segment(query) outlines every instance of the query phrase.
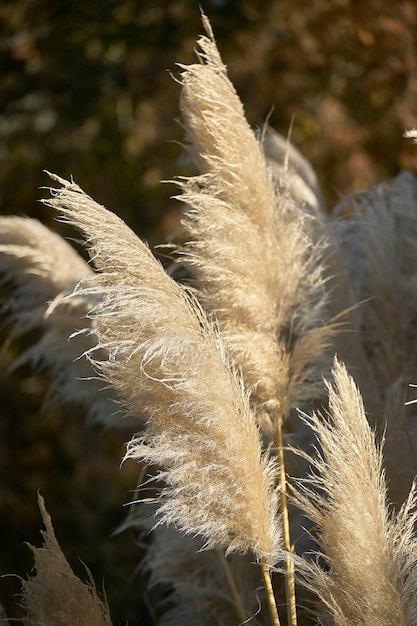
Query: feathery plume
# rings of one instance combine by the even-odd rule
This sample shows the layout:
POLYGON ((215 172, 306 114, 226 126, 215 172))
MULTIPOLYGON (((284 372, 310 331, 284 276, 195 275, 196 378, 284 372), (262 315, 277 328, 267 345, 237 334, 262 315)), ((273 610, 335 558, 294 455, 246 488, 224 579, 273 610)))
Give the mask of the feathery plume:
POLYGON ((415 365, 417 357, 417 339, 414 321, 417 306, 416 277, 417 248, 415 243, 417 235, 417 179, 410 172, 402 172, 389 183, 379 185, 374 191, 355 193, 343 200, 335 210, 335 215, 347 213, 351 216, 338 222, 340 249, 349 272, 355 301, 363 303, 356 313, 368 360, 373 371, 379 394, 384 399, 391 386, 396 384, 401 377, 406 385, 415 373, 415 365), (358 258, 361 263, 361 272, 358 271, 358 258))
POLYGON ((258 139, 264 152, 268 168, 278 188, 284 178, 296 205, 303 206, 321 221, 326 211, 325 202, 317 176, 311 164, 293 144, 269 126, 263 133, 258 135, 258 139))
POLYGON ((287 188, 283 191, 289 193, 296 206, 302 207, 316 217, 309 225, 318 232, 309 234, 313 242, 320 239, 324 227, 326 234, 326 263, 324 269, 327 293, 332 295, 328 299, 323 319, 338 319, 343 314, 343 330, 333 337, 334 350, 348 367, 350 371, 354 371, 362 394, 366 394, 367 406, 376 412, 379 405, 374 389, 375 387, 371 372, 367 366, 366 357, 355 320, 355 310, 358 306, 353 297, 348 275, 338 245, 337 238, 334 234, 335 225, 331 215, 327 213, 319 182, 312 166, 295 147, 272 129, 268 127, 262 138, 262 144, 267 160, 267 164, 275 182, 277 195, 281 192, 280 185, 283 179, 287 188))
POLYGON ((75 624, 88 624, 92 626, 111 626, 111 619, 107 605, 99 598, 92 579, 89 584, 82 583, 80 579, 76 577, 62 552, 55 535, 50 516, 47 512, 42 496, 38 495, 38 503, 46 530, 41 532, 45 544, 40 548, 29 546, 34 555, 36 572, 34 576, 22 581, 22 603, 27 612, 26 622, 35 626, 71 626, 75 624))
POLYGON ((0 251, 2 282, 13 283, 13 296, 3 303, 1 311, 8 315, 14 326, 12 336, 18 336, 25 332, 42 325, 49 303, 56 298, 72 291, 80 279, 92 274, 92 270, 64 239, 43 226, 38 220, 13 216, 0 218, 0 251))
POLYGON ((353 193, 340 203, 334 214, 349 214, 338 222, 340 249, 348 270, 355 300, 362 303, 355 313, 366 357, 366 363, 374 384, 374 397, 380 398, 378 403, 368 403, 368 394, 365 395, 366 407, 371 420, 375 420, 379 433, 386 433, 387 446, 386 467, 390 496, 399 507, 409 491, 413 477, 410 471, 410 457, 402 451, 395 452, 394 443, 406 439, 408 449, 416 447, 416 431, 411 426, 411 408, 404 405, 411 396, 410 383, 414 380, 417 357, 417 337, 415 321, 415 312, 417 308, 416 275, 417 251, 417 179, 410 172, 402 172, 390 182, 379 185, 374 191, 353 193), (357 271, 359 258, 362 271, 357 271))
MULTIPOLYGON (((202 543, 197 538, 181 536, 173 527, 159 526, 151 533, 151 542, 141 568, 149 573, 150 592, 157 587, 170 593, 164 594, 160 609, 163 613, 158 622, 159 626, 191 625, 201 625, 215 623, 224 626, 234 626, 249 619, 255 626, 258 622, 253 617, 258 611, 258 597, 257 588, 260 584, 259 570, 248 555, 232 555, 225 560, 236 582, 236 600, 229 592, 228 584, 223 562, 224 556, 218 551, 201 551, 202 543)), ((143 514, 142 510, 135 523, 136 531, 141 525, 143 533, 143 514)))
POLYGON ((93 346, 93 337, 86 333, 77 335, 69 339, 78 329, 91 329, 91 321, 86 315, 94 303, 91 298, 80 295, 72 299, 67 298, 80 280, 87 279, 94 274, 91 268, 62 237, 51 231, 34 219, 15 217, 0 217, 0 266, 1 282, 5 287, 11 285, 11 294, 2 304, 1 311, 13 325, 10 335, 12 339, 38 327, 41 332, 39 340, 23 352, 12 365, 14 369, 27 362, 35 366, 40 365, 52 371, 55 377, 49 392, 49 401, 64 402, 70 400, 81 404, 86 408, 89 422, 98 422, 108 426, 119 425, 122 420, 113 418, 116 406, 101 391, 102 384, 93 379, 94 372, 86 359, 79 359, 80 355, 93 346))
POLYGON ((308 457, 315 471, 307 480, 300 481, 295 499, 310 520, 315 524, 320 552, 318 562, 297 559, 299 574, 304 583, 319 596, 325 606, 317 614, 322 625, 350 626, 354 624, 386 626, 415 624, 417 606, 410 590, 417 582, 415 563, 417 555, 417 541, 412 529, 417 519, 414 488, 398 516, 391 515, 386 504, 386 488, 382 466, 382 449, 376 444, 374 435, 367 421, 360 393, 343 365, 335 359, 333 372, 334 385, 327 384, 329 393, 329 412, 327 416, 316 414, 304 418, 317 435, 320 448, 314 458, 308 457), (319 564, 322 559, 324 567, 319 564))
POLYGON ((94 319, 99 348, 104 348, 109 356, 105 361, 94 359, 94 351, 89 354, 101 376, 117 390, 127 413, 147 417, 147 426, 143 435, 135 437, 128 445, 128 456, 162 467, 159 477, 165 480, 158 512, 161 523, 173 524, 185 533, 200 535, 204 541, 204 548, 220 548, 232 552, 251 552, 267 566, 276 561, 280 541, 276 518, 277 494, 274 486, 275 466, 261 450, 260 436, 241 385, 230 368, 220 345, 219 338, 192 297, 168 276, 147 247, 121 220, 91 199, 75 184, 53 176, 62 185, 62 189, 52 190, 52 199, 45 201, 83 233, 97 272, 94 285, 83 290, 88 295, 99 293, 102 297, 90 314, 94 319))
POLYGON ((271 414, 283 419, 292 406, 310 400, 322 385, 317 373, 317 362, 329 338, 329 327, 324 325, 325 294, 322 261, 324 243, 313 239, 314 218, 294 201, 287 169, 283 171, 278 185, 268 169, 262 149, 246 120, 241 102, 228 78, 207 20, 204 21, 209 36, 199 38, 199 64, 182 67, 182 92, 180 104, 185 127, 188 148, 201 174, 178 182, 183 192, 181 198, 187 205, 183 220, 188 242, 180 254, 182 262, 189 267, 196 278, 196 290, 205 308, 216 315, 226 347, 234 364, 242 373, 260 424, 271 434, 271 414))
MULTIPOLYGON (((188 206, 183 219, 187 240, 179 258, 194 273, 196 291, 204 307, 216 317, 226 346, 234 365, 241 371, 245 383, 251 394, 251 402, 259 424, 270 439, 274 440, 280 467, 281 497, 284 545, 287 552, 291 550, 285 487, 286 478, 282 440, 282 424, 293 406, 311 401, 320 394, 322 383, 318 374, 320 361, 333 329, 325 323, 327 298, 323 268, 324 233, 313 213, 319 213, 317 205, 313 212, 297 204, 294 193, 298 187, 285 162, 281 171, 274 170, 275 179, 267 166, 264 152, 246 120, 242 104, 229 80, 215 43, 208 19, 202 16, 208 36, 199 38, 198 64, 182 67, 182 91, 180 103, 189 151, 200 172, 199 176, 180 180, 181 198, 188 206)), ((291 561, 287 559, 287 599, 291 626, 297 624, 291 561)), ((266 589, 269 580, 263 578, 266 589)))

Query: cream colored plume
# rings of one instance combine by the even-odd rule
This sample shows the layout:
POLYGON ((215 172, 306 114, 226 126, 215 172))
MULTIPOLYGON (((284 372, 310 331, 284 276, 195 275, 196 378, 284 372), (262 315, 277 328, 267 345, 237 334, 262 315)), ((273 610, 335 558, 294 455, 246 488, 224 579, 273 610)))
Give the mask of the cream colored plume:
POLYGON ((29 546, 34 554, 36 574, 22 581, 22 603, 27 613, 24 622, 32 626, 72 626, 76 624, 88 624, 88 626, 111 626, 111 619, 107 604, 100 599, 92 581, 87 584, 83 583, 73 572, 62 551, 56 538, 50 517, 46 510, 43 498, 39 494, 38 501, 42 517, 46 530, 41 532, 45 544, 40 548, 29 546))
POLYGON ((343 364, 335 360, 333 373, 334 385, 328 385, 329 397, 329 414, 305 418, 317 435, 319 447, 314 458, 309 458, 314 471, 310 478, 300 482, 296 500, 312 523, 320 550, 320 558, 311 561, 298 559, 296 564, 301 578, 313 592, 317 593, 325 607, 318 611, 319 622, 324 625, 349 626, 360 624, 364 626, 392 626, 396 625, 411 626, 416 623, 417 605, 413 591, 417 582, 417 543, 413 528, 417 518, 414 488, 398 516, 390 513, 386 501, 386 491, 381 448, 376 444, 374 434, 368 424, 360 394, 343 364))
POLYGON ((372 191, 355 193, 344 199, 334 213, 345 217, 338 222, 340 249, 348 269, 355 300, 361 303, 355 314, 366 357, 367 366, 374 381, 374 394, 379 400, 379 411, 375 415, 368 401, 368 394, 364 394, 365 404, 371 420, 375 420, 380 433, 385 432, 387 442, 386 467, 390 492, 394 501, 400 505, 409 491, 415 472, 416 430, 413 426, 412 407, 406 406, 406 402, 415 398, 414 391, 409 385, 416 380, 417 338, 415 319, 417 307, 417 245, 417 178, 409 172, 402 172, 390 182, 381 184, 372 191))
POLYGON ((107 399, 111 393, 104 394, 99 391, 103 385, 96 380, 82 380, 94 378, 94 372, 86 359, 79 359, 80 355, 94 345, 92 337, 86 334, 68 338, 81 329, 89 330, 92 321, 85 317, 94 303, 89 297, 67 298, 79 281, 93 275, 91 268, 64 239, 33 219, 16 217, 0 217, 0 272, 4 293, 8 292, 8 297, 3 300, 2 310, 11 324, 10 339, 15 338, 37 327, 42 331, 37 342, 25 350, 12 365, 14 369, 26 362, 51 370, 54 374, 54 380, 49 391, 50 400, 62 402, 71 401, 81 404, 87 412, 89 421, 110 425, 119 424, 121 420, 112 418, 117 408, 114 403, 107 399))
POLYGON ((285 167, 273 177, 267 166, 262 148, 246 121, 242 105, 229 79, 216 47, 209 24, 204 20, 209 36, 200 38, 199 64, 182 67, 182 93, 180 102, 189 150, 201 175, 179 181, 183 194, 180 198, 187 204, 183 221, 188 242, 180 256, 195 276, 198 296, 205 308, 216 316, 228 351, 251 393, 251 399, 259 421, 266 430, 270 429, 270 416, 285 417, 292 406, 313 399, 322 386, 317 367, 329 338, 330 330, 325 324, 325 308, 326 298, 322 263, 324 236, 317 240, 317 223, 311 213, 320 213, 317 197, 314 211, 305 210, 305 197, 313 198, 314 190, 305 186, 298 192, 298 199, 303 198, 303 206, 295 201, 295 186, 285 167))
POLYGON ((370 365, 374 372, 379 394, 383 398, 401 377, 405 382, 414 375, 417 358, 417 336, 414 321, 417 302, 416 279, 417 249, 416 245, 417 229, 417 179, 410 172, 402 172, 390 182, 382 184, 372 191, 356 193, 346 197, 335 210, 335 215, 348 215, 338 223, 340 248, 349 271, 355 300, 363 303, 356 311, 359 326, 370 365))
POLYGON ((258 139, 265 155, 268 168, 274 181, 278 187, 278 194, 283 180, 285 180, 285 185, 296 205, 303 206, 322 221, 326 210, 325 203, 317 176, 311 164, 293 144, 270 127, 267 127, 263 132, 258 134, 258 139))
POLYGON ((147 425, 144 435, 133 439, 129 444, 127 456, 163 467, 160 475, 165 481, 158 513, 161 521, 173 524, 186 533, 201 535, 207 548, 216 547, 232 551, 250 552, 267 565, 275 563, 279 542, 276 514, 275 466, 261 450, 259 433, 240 383, 228 365, 217 335, 192 297, 168 276, 147 247, 119 218, 94 202, 75 184, 53 177, 63 188, 52 191, 52 199, 46 203, 58 210, 63 218, 82 231, 97 271, 94 286, 87 286, 81 293, 90 297, 97 293, 102 297, 90 314, 94 319, 99 348, 106 350, 109 358, 102 360, 91 352, 90 356, 101 376, 115 388, 127 413, 146 417, 147 425))
POLYGON ((49 230, 38 221, 34 219, 12 216, 8 217, 0 217, 0 253, 2 281, 13 284, 13 291, 10 298, 5 301, 3 307, 13 324, 13 336, 17 336, 35 327, 40 326, 48 308, 48 304, 58 296, 71 292, 80 279, 92 274, 92 270, 67 242, 63 238, 49 230))
MULTIPOLYGON (((147 553, 140 567, 149 574, 149 585, 151 592, 158 587, 161 600, 161 610, 166 609, 158 622, 158 626, 204 626, 212 623, 221 626, 234 626, 251 618, 257 613, 260 594, 258 588, 261 581, 259 570, 250 555, 231 555, 225 559, 224 555, 217 550, 201 551, 202 543, 198 538, 182 536, 175 528, 160 525, 151 532, 154 521, 152 514, 153 506, 140 504, 133 509, 135 513, 131 516, 127 527, 132 528, 141 535, 146 537, 147 553), (166 595, 169 591, 170 604, 167 611, 166 595), (234 588, 231 594, 229 579, 231 576, 234 588)), ((250 624, 259 625, 258 619, 250 619, 250 624)))

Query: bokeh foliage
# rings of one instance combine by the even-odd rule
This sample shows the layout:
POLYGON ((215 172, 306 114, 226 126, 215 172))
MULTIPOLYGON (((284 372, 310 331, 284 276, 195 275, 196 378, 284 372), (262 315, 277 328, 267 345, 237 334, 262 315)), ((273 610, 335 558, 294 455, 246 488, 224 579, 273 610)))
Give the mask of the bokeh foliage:
MULTIPOLYGON (((212 22, 218 45, 252 125, 261 126, 269 116, 272 127, 286 135, 293 120, 292 139, 317 170, 329 208, 337 201, 338 195, 393 176, 401 168, 416 169, 415 147, 401 137, 404 129, 417 125, 417 53, 416 49, 417 5, 411 0, 313 0, 309 4, 299 0, 111 0, 82 1, 2 0, 0 7, 0 213, 34 216, 60 232, 51 212, 36 201, 43 195, 39 188, 48 183, 44 168, 73 179, 98 201, 121 216, 137 233, 154 245, 163 241, 178 228, 179 203, 171 199, 176 188, 159 182, 190 171, 190 165, 181 144, 182 132, 178 119, 179 70, 175 62, 192 63, 196 38, 201 33, 200 4, 212 22)), ((99 587, 103 579, 116 622, 148 623, 137 580, 131 577, 140 557, 130 537, 110 539, 109 534, 123 518, 122 504, 130 500, 128 490, 134 488, 136 469, 130 466, 118 471, 125 435, 83 428, 83 416, 76 407, 52 408, 40 407, 48 386, 47 374, 34 374, 27 367, 6 375, 5 371, 28 339, 5 345, 1 353, 0 518, 1 535, 0 573, 26 573, 32 565, 24 540, 39 544, 40 519, 36 507, 36 489, 41 489, 53 518, 60 543, 75 568, 79 556, 89 566, 99 587)), ((7 603, 10 615, 19 615, 10 598, 20 588, 17 579, 0 582, 0 600, 7 603)))

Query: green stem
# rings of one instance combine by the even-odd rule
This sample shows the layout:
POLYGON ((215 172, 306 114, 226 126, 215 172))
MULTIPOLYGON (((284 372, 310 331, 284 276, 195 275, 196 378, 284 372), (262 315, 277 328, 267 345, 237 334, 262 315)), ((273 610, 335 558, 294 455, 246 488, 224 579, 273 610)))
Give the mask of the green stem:
POLYGON ((270 573, 269 568, 263 563, 261 562, 259 563, 261 571, 263 583, 265 589, 267 602, 272 625, 273 626, 280 626, 280 623, 277 609, 274 595, 272 585, 270 573))

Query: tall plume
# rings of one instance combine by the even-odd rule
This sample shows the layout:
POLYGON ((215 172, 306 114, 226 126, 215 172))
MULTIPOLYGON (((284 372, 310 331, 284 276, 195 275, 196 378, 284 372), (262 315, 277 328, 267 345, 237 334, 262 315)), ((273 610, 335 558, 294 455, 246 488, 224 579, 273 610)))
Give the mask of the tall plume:
POLYGON ((67 298, 79 281, 93 275, 92 269, 63 238, 51 231, 34 219, 15 217, 0 217, 0 281, 8 291, 8 297, 3 299, 2 312, 12 325, 10 337, 15 338, 34 329, 40 329, 40 335, 35 344, 27 348, 13 364, 13 369, 26 362, 48 368, 54 373, 55 380, 49 392, 50 400, 63 402, 70 400, 83 405, 90 421, 113 425, 117 422, 112 416, 117 407, 100 392, 101 383, 95 380, 81 380, 93 377, 94 373, 89 363, 84 359, 78 359, 81 354, 93 346, 92 337, 86 334, 68 339, 78 330, 91 328, 91 321, 86 316, 94 302, 88 297, 67 298))
POLYGON ((147 553, 141 564, 141 570, 149 574, 149 594, 151 598, 157 593, 161 601, 155 605, 156 613, 164 612, 158 619, 159 626, 174 626, 178 624, 185 626, 203 626, 208 623, 215 623, 221 626, 234 626, 251 618, 250 623, 256 626, 260 623, 252 617, 258 612, 260 576, 259 569, 253 561, 252 555, 230 555, 227 559, 217 550, 201 551, 202 541, 195 537, 184 537, 174 528, 160 525, 153 529, 155 507, 140 502, 131 508, 128 520, 122 525, 121 530, 132 529, 142 538, 146 537, 147 553))
POLYGON ((13 324, 13 335, 17 336, 40 325, 48 308, 48 303, 58 296, 71 292, 79 280, 93 273, 88 265, 63 238, 49 230, 37 220, 13 216, 0 218, 0 252, 2 281, 12 283, 14 287, 12 297, 7 299, 4 305, 4 312, 8 314, 13 324))
POLYGON ((357 323, 366 356, 366 363, 374 382, 374 395, 379 398, 379 412, 374 414, 364 394, 366 409, 381 433, 386 432, 386 451, 385 460, 390 496, 400 506, 409 491, 415 474, 416 433, 412 425, 411 410, 405 403, 414 397, 410 383, 415 382, 417 355, 416 311, 417 307, 416 274, 417 254, 417 179, 410 172, 402 172, 389 183, 380 184, 372 191, 355 193, 344 199, 336 210, 336 214, 348 214, 338 224, 340 247, 348 270, 356 301, 363 303, 356 310, 357 323))
POLYGON ((305 584, 320 597, 324 605, 318 612, 319 622, 324 625, 350 626, 354 624, 386 626, 397 624, 408 626, 416 623, 417 607, 413 590, 417 582, 415 563, 417 555, 417 542, 413 529, 417 518, 414 487, 398 516, 391 514, 386 503, 386 488, 382 464, 382 449, 376 444, 374 434, 367 422, 361 396, 343 364, 335 360, 333 373, 334 385, 328 384, 329 398, 329 414, 305 418, 317 435, 320 451, 316 450, 316 456, 309 459, 315 471, 307 480, 300 481, 296 501, 315 526, 321 557, 315 561, 297 560, 298 571, 305 584))
POLYGON ((339 221, 340 248, 349 271, 356 301, 364 303, 357 309, 358 324, 363 338, 365 350, 381 397, 385 399, 392 385, 396 385, 400 378, 407 383, 415 374, 415 366, 417 355, 417 340, 414 320, 417 306, 416 276, 417 249, 415 244, 417 233, 417 179, 410 172, 402 172, 392 182, 382 184, 372 191, 353 194, 344 199, 336 209, 335 214, 348 214, 347 218, 339 221), (358 259, 362 266, 358 272, 358 259))
POLYGON ((56 538, 50 517, 46 510, 43 498, 38 496, 39 507, 46 530, 42 532, 44 544, 40 549, 29 545, 35 557, 35 575, 22 582, 22 603, 27 613, 24 622, 32 626, 68 626, 72 624, 89 624, 89 626, 111 626, 111 620, 107 604, 100 599, 92 581, 88 584, 83 583, 73 572, 62 551, 56 538))
POLYGON ((277 494, 274 486, 275 466, 261 450, 260 436, 241 385, 229 366, 217 336, 193 298, 167 275, 148 249, 119 218, 94 202, 75 184, 53 177, 63 188, 52 191, 52 199, 45 201, 83 233, 97 272, 93 287, 88 286, 81 292, 89 296, 99 293, 102 298, 90 314, 94 319, 99 348, 107 350, 108 358, 104 360, 94 359, 94 351, 89 354, 102 377, 115 387, 128 414, 144 416, 147 420, 146 432, 130 441, 126 455, 162 467, 159 478, 166 479, 158 512, 161 522, 172 523, 186 533, 200 535, 206 548, 220 548, 228 551, 249 552, 268 566, 275 562, 280 541, 276 518, 277 494))
POLYGON ((324 306, 326 300, 322 265, 323 243, 316 240, 317 230, 313 215, 296 203, 292 191, 294 187, 284 167, 278 186, 267 166, 262 148, 246 121, 242 105, 229 79, 215 44, 208 21, 203 17, 208 36, 199 38, 199 63, 182 67, 182 93, 180 103, 189 151, 200 172, 198 176, 179 181, 183 194, 180 198, 187 204, 183 220, 188 242, 182 251, 181 259, 194 274, 198 296, 206 309, 216 315, 227 349, 251 393, 251 400, 256 410, 258 420, 265 430, 271 429, 270 414, 283 418, 292 406, 312 398, 321 385, 316 365, 329 338, 330 328, 324 325, 324 306))

